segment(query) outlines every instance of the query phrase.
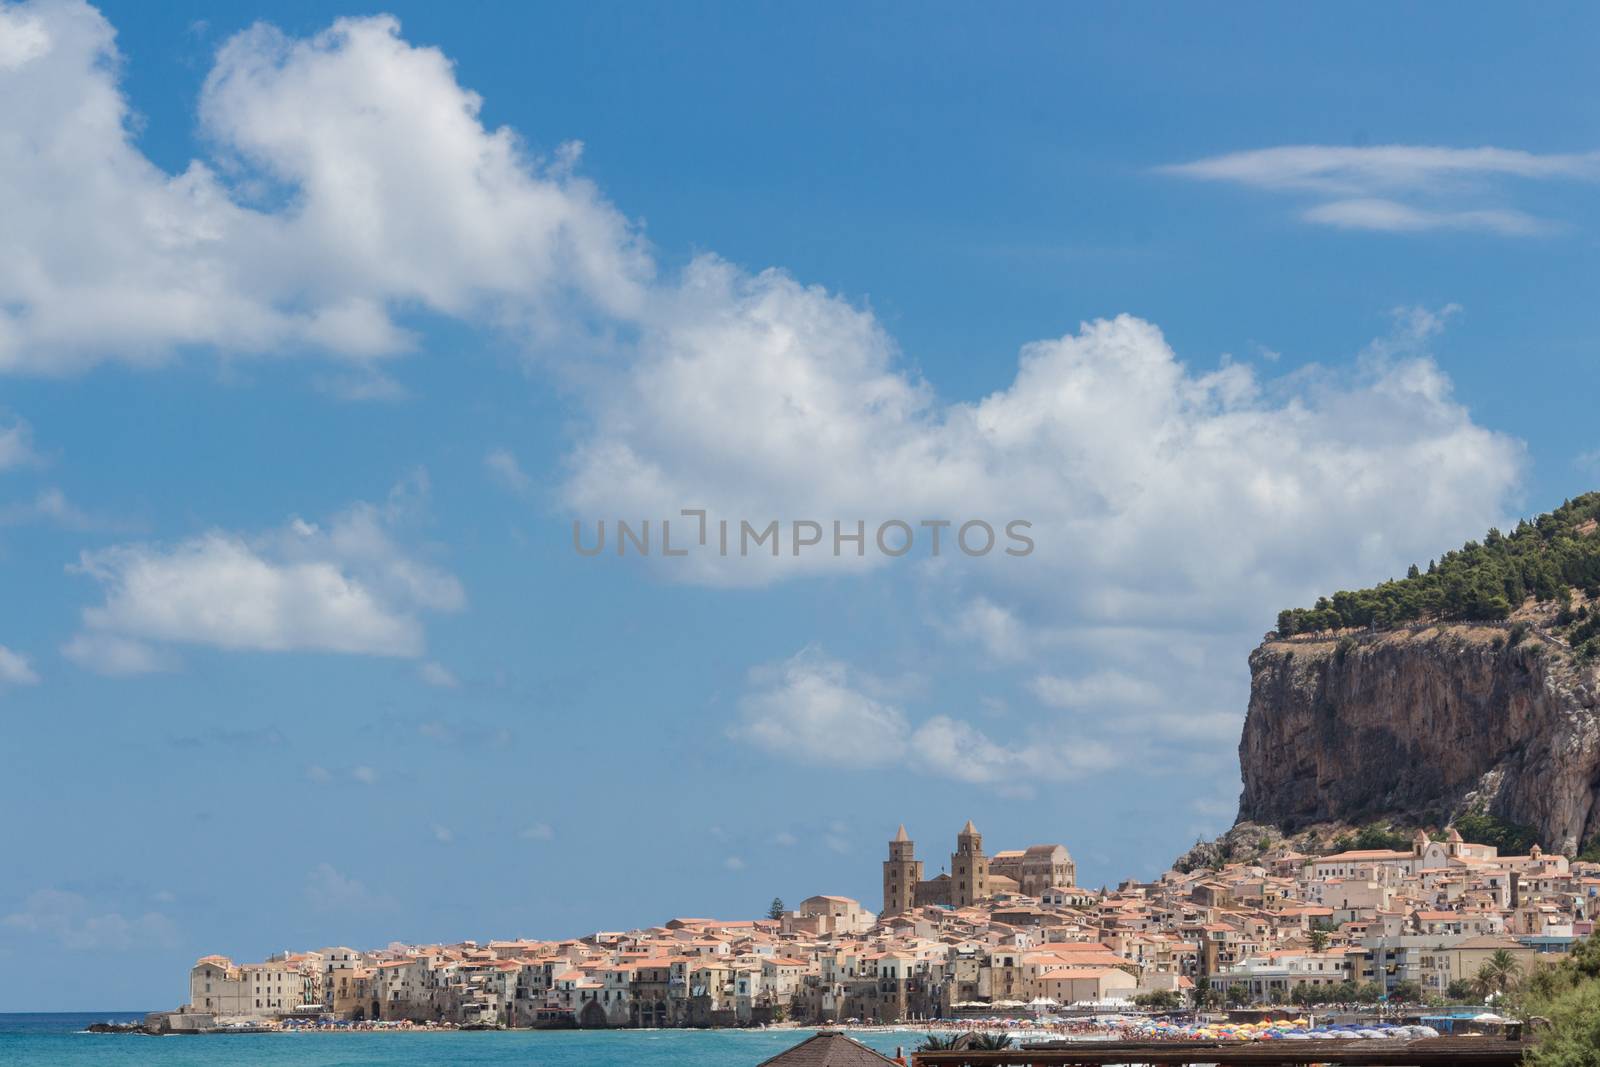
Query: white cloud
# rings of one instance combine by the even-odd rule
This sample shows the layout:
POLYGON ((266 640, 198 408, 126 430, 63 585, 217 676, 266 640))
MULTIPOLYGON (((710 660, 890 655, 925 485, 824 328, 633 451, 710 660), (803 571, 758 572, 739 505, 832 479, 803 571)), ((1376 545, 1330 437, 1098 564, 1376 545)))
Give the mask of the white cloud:
POLYGON ((1306 220, 1342 228, 1395 232, 1417 232, 1431 230, 1480 230, 1510 236, 1530 236, 1552 232, 1555 227, 1524 212, 1508 209, 1430 210, 1380 198, 1361 198, 1332 201, 1309 208, 1302 214, 1306 220))
POLYGON ((999 662, 1017 662, 1027 658, 1036 642, 1036 638, 1011 611, 980 594, 961 610, 951 628, 953 635, 959 639, 975 641, 990 659, 999 662))
POLYGON ((63 656, 82 667, 107 676, 133 676, 170 670, 176 666, 176 659, 166 651, 157 649, 141 641, 111 633, 80 632, 68 640, 61 648, 63 656))
POLYGON ((23 12, 0 8, 0 71, 15 69, 47 53, 50 47, 50 36, 41 19, 23 12))
POLYGON ((1092 739, 1053 740, 1041 734, 1012 745, 997 743, 966 721, 939 714, 914 727, 902 710, 867 694, 874 682, 816 649, 806 649, 786 662, 752 671, 755 688, 741 700, 741 721, 730 730, 734 738, 800 763, 858 769, 900 767, 916 773, 926 772, 970 783, 1010 785, 1018 779, 1060 781, 1108 767, 1116 761, 1110 748, 1092 739))
POLYGON ((418 673, 422 680, 432 686, 443 688, 454 688, 459 685, 459 681, 451 671, 436 661, 427 661, 418 668, 418 673))
POLYGON ((0 421, 0 471, 37 462, 37 456, 33 449, 30 424, 20 420, 0 421))
POLYGON ((176 926, 169 917, 154 911, 132 916, 113 911, 99 911, 81 894, 57 889, 42 889, 30 895, 19 910, 0 919, 0 925, 17 932, 44 937, 66 950, 101 952, 173 947, 177 940, 176 926))
MULTIPOLYGON (((0 370, 68 371, 105 358, 152 363, 193 345, 245 352, 320 350, 358 363, 335 380, 389 384, 369 361, 408 346, 401 308, 497 323, 524 336, 615 331, 624 358, 594 361, 578 382, 590 423, 574 448, 562 498, 578 517, 674 516, 685 506, 753 520, 1030 519, 1038 550, 1026 559, 946 557, 921 571, 954 604, 941 627, 1000 662, 1018 662, 1091 633, 1182 649, 1196 633, 1258 633, 1276 608, 1385 573, 1504 520, 1524 460, 1520 443, 1477 426, 1425 349, 1443 314, 1417 313, 1348 374, 1314 370, 1269 379, 1228 360, 1213 368, 1182 363, 1155 325, 1124 315, 1021 346, 1013 378, 976 402, 947 402, 913 372, 872 312, 774 269, 752 274, 707 255, 664 282, 626 220, 572 170, 576 150, 534 162, 509 131, 483 128, 478 103, 437 50, 407 46, 391 18, 344 20, 305 42, 257 26, 222 47, 198 105, 215 158, 170 176, 138 153, 116 81, 111 27, 90 8, 66 3, 4 9, 12 39, 0 52, 0 93, 41 102, 0 116, 0 195, 17 204, 49 200, 59 211, 0 216, 0 370)), ((214 531, 174 545, 128 545, 85 555, 81 568, 105 587, 66 654, 102 669, 151 670, 178 644, 423 656, 423 615, 461 607, 459 584, 396 548, 383 512, 361 505, 323 529, 298 521, 264 536, 214 531)), ((1510 180, 1594 179, 1597 157, 1389 146, 1365 150, 1310 146, 1231 155, 1172 168, 1183 175, 1307 195, 1315 222, 1347 226, 1531 231, 1544 223, 1485 197, 1510 180)), ((994 742, 961 720, 936 716, 915 725, 882 687, 823 657, 798 657, 758 680, 741 705, 739 739, 804 760, 866 767, 917 759, 938 773, 987 781, 1094 765, 1105 753, 1044 731, 1016 745, 994 742)), ((875 557, 721 560, 703 554, 663 564, 662 574, 708 584, 751 584, 883 565, 875 557)), ((528 478, 509 451, 484 458, 489 471, 515 489, 528 478)), ((1168 699, 1139 709, 1151 724, 1184 704, 1168 699)), ((1053 666, 1050 677, 1080 685, 1096 671, 1053 666)), ((1195 720, 1181 716, 1162 731, 1178 737, 1195 720)), ((1150 682, 1176 692, 1174 673, 1150 682)))
POLYGON ((744 860, 737 856, 727 856, 723 862, 724 869, 736 872, 745 869, 746 864, 744 860))
POLYGON ((69 654, 81 662, 120 661, 123 671, 149 669, 148 646, 164 643, 201 645, 232 650, 283 651, 305 650, 392 656, 418 656, 424 649, 422 613, 460 611, 466 598, 458 582, 448 574, 409 556, 396 545, 391 534, 404 501, 393 499, 386 510, 360 503, 335 517, 324 529, 296 518, 280 529, 254 538, 217 529, 171 546, 134 544, 83 553, 75 570, 102 583, 106 600, 83 611, 84 631, 69 644, 69 654))
POLYGON ((308 904, 315 910, 323 912, 359 912, 392 906, 388 899, 372 892, 361 882, 340 872, 329 863, 323 861, 309 872, 306 879, 304 893, 308 904))
POLYGON ((864 694, 851 680, 845 665, 809 648, 784 663, 752 671, 752 679, 759 687, 741 700, 742 721, 732 729, 735 737, 772 752, 783 754, 803 762, 848 767, 872 767, 893 763, 904 751, 910 727, 902 711, 864 694))
MULTIPOLYGON (((1273 600, 1418 556, 1502 518, 1522 460, 1518 443, 1477 427, 1426 355, 1375 361, 1349 376, 1302 374, 1265 381, 1240 364, 1198 370, 1181 362, 1154 325, 1123 315, 1022 347, 1014 380, 978 403, 946 403, 910 371, 873 313, 775 270, 750 274, 708 255, 665 282, 622 217, 571 170, 570 153, 543 165, 526 159, 509 131, 483 128, 478 103, 437 50, 406 45, 393 19, 348 19, 303 42, 260 26, 228 41, 207 81, 198 112, 220 162, 166 176, 136 151, 114 77, 111 28, 92 9, 73 5, 14 9, 41 27, 49 47, 28 46, 0 80, 47 106, 6 115, 0 134, 21 145, 0 183, 17 203, 49 196, 60 212, 5 215, 0 240, 21 251, 0 268, 0 307, 7 307, 0 361, 61 368, 106 356, 156 359, 177 345, 212 344, 245 350, 317 347, 360 357, 404 344, 388 310, 400 303, 531 332, 597 327, 626 338, 627 359, 599 362, 581 377, 591 425, 574 449, 563 499, 578 517, 671 516, 687 505, 752 519, 1028 518, 1040 547, 1028 560, 988 559, 979 596, 1022 619, 1007 590, 1072 604, 1089 621, 1242 617, 1273 600), (1395 522, 1395 499, 1412 502, 1404 522, 1395 522)), ((1495 211, 1497 206, 1412 204, 1402 193, 1461 181, 1592 177, 1597 156, 1399 146, 1356 149, 1304 146, 1217 157, 1176 168, 1186 175, 1316 192, 1326 201, 1389 199, 1423 211, 1495 211)), ((791 575, 874 566, 872 557, 721 561, 702 553, 662 570, 681 580, 753 585, 791 575)), ((361 618, 342 640, 358 649, 417 654, 421 628, 357 580, 343 606, 361 618)), ((260 570, 258 546, 220 534, 217 542, 179 546, 235 575, 260 570)), ((290 575, 269 558, 272 578, 317 598, 346 573, 315 559, 290 575)), ((252 633, 225 626, 224 637, 275 648, 296 638, 269 623, 252 633)), ((515 484, 521 469, 510 455, 485 460, 515 484)), ((1006 651, 995 614, 983 639, 993 654, 1006 651)), ((340 642, 340 634, 313 631, 316 645, 340 642)))
POLYGON ((996 743, 968 723, 940 715, 923 724, 912 737, 912 768, 922 767, 957 780, 977 784, 990 784, 1014 788, 1044 781, 1060 781, 1107 769, 1123 760, 1121 756, 1104 743, 1086 738, 1067 741, 1037 740, 1023 745, 1009 746, 996 743))
POLYGON ((202 133, 216 155, 170 175, 153 164, 134 144, 129 106, 119 92, 113 29, 98 12, 79 2, 8 6, 0 54, 0 97, 33 102, 0 115, 0 197, 11 203, 51 203, 51 212, 6 212, 1 218, 0 369, 63 373, 105 359, 155 363, 192 344, 248 353, 309 350, 362 361, 404 350, 411 340, 395 314, 402 306, 497 322, 538 333, 566 328, 586 310, 625 315, 637 306, 650 269, 627 222, 573 171, 576 145, 545 161, 533 158, 510 131, 481 125, 479 97, 458 85, 452 64, 438 50, 407 45, 394 18, 341 19, 312 39, 294 41, 259 23, 221 47, 198 102, 202 133))
POLYGON ((1354 146, 1300 145, 1243 151, 1160 168, 1163 172, 1190 178, 1232 183, 1270 191, 1312 194, 1324 199, 1302 214, 1309 221, 1346 228, 1407 232, 1441 229, 1478 230, 1512 236, 1524 236, 1552 232, 1554 225, 1515 209, 1485 205, 1481 201, 1508 180, 1600 181, 1600 153, 1542 154, 1492 147, 1466 149, 1412 145, 1354 146))
POLYGON ((310 782, 318 785, 353 784, 368 787, 374 786, 380 781, 382 776, 376 768, 368 765, 357 765, 347 768, 335 770, 319 764, 312 764, 305 767, 304 776, 310 782))
POLYGON ((113 525, 95 518, 71 502, 60 488, 51 487, 39 491, 31 502, 0 506, 0 526, 33 523, 43 523, 70 530, 83 531, 109 527, 113 525))
POLYGON ((531 825, 524 829, 521 834, 522 839, 532 841, 549 841, 555 838, 555 830, 549 823, 539 822, 531 825))
POLYGON ((32 667, 27 656, 0 645, 0 686, 9 685, 35 685, 40 681, 39 677, 32 667))
POLYGON ((507 449, 497 447, 486 454, 484 462, 491 475, 506 488, 517 493, 527 492, 531 485, 531 479, 524 471, 515 455, 507 449))
POLYGON ((1037 675, 1030 683, 1031 691, 1044 705, 1061 708, 1101 708, 1105 706, 1155 702, 1160 699, 1161 690, 1147 679, 1137 678, 1115 670, 1106 670, 1076 678, 1045 674, 1037 675))
MULTIPOLYGON (((1046 565, 1095 617, 1203 606, 1217 590, 1235 599, 1351 559, 1376 568, 1499 519, 1520 458, 1516 443, 1481 430, 1449 396, 1449 380, 1424 358, 1371 367, 1347 379, 1299 376, 1264 382, 1242 365, 1195 371, 1179 361, 1154 325, 1124 316, 1023 346, 1015 380, 979 403, 943 403, 905 365, 872 312, 774 270, 750 274, 708 255, 664 283, 624 218, 572 172, 570 152, 544 164, 527 159, 510 131, 483 128, 477 101, 438 50, 407 45, 392 18, 345 19, 301 42, 259 25, 221 48, 197 109, 219 159, 167 176, 139 154, 128 133, 108 23, 89 7, 66 5, 14 8, 13 18, 37 25, 0 78, 0 91, 45 102, 0 120, 2 192, 18 203, 49 198, 59 211, 5 215, 0 240, 17 251, 0 271, 0 364, 58 369, 101 358, 155 359, 184 344, 273 351, 310 346, 362 358, 405 345, 390 310, 401 305, 503 324, 530 335, 594 327, 627 338, 628 357, 582 375, 593 424, 575 449, 563 497, 577 516, 672 515, 688 505, 751 518, 1027 517, 1051 543, 1009 572, 1033 577, 1046 565), (1392 500, 1413 499, 1424 522, 1393 523, 1392 500)), ((1177 174, 1320 194, 1328 218, 1377 220, 1348 202, 1391 200, 1428 224, 1523 224, 1497 205, 1413 203, 1407 194, 1492 180, 1596 177, 1600 156, 1418 146, 1296 146, 1233 154, 1172 167, 1177 174)), ((872 561, 782 557, 758 567, 725 565, 702 554, 671 569, 680 579, 743 584, 817 569, 868 568, 872 561)), ((509 454, 486 460, 513 483, 525 476, 509 454)), ((387 648, 408 644, 405 632, 357 638, 387 648)))
POLYGON ((434 824, 431 829, 431 835, 436 842, 442 844, 449 844, 453 842, 454 838, 453 832, 449 828, 439 824, 434 824))
MULTIPOLYGON (((865 520, 869 528, 888 518, 1030 520, 1037 549, 1027 558, 965 559, 948 549, 928 575, 978 587, 961 626, 993 656, 1019 650, 1018 599, 1053 602, 1079 625, 1204 621, 1209 625, 1263 625, 1281 602, 1402 565, 1504 520, 1525 459, 1521 443, 1476 425, 1427 351, 1426 312, 1405 319, 1349 373, 1309 370, 1266 381, 1242 363, 1197 370, 1181 362, 1156 326, 1128 315, 1083 324, 1076 333, 1023 346, 1014 380, 977 403, 937 404, 926 386, 899 367, 894 347, 869 313, 774 272, 751 277, 715 260, 700 260, 630 370, 596 391, 594 427, 576 449, 565 499, 576 516, 673 516, 689 505, 726 517, 865 520), (1394 502, 1409 502, 1401 522, 1394 502)), ((665 577, 714 584, 752 584, 887 565, 882 555, 793 554, 787 543, 781 555, 724 558, 711 551, 656 563, 665 577)))
POLYGON ((1492 147, 1463 149, 1437 146, 1403 145, 1355 146, 1299 145, 1242 151, 1163 168, 1166 172, 1190 177, 1233 182, 1268 189, 1294 189, 1334 194, 1350 194, 1372 189, 1408 189, 1435 186, 1439 183, 1488 176, 1534 179, 1600 180, 1600 153, 1544 154, 1492 147))

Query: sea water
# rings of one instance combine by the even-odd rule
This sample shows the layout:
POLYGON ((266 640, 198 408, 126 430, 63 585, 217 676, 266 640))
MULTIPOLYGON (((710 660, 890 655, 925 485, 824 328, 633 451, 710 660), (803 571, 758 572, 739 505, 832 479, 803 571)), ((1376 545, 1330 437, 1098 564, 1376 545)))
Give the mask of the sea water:
MULTIPOLYGON (((751 1067, 812 1035, 810 1030, 619 1030, 615 1031, 319 1032, 153 1037, 134 1034, 90 1034, 82 1031, 93 1022, 140 1022, 143 1013, 98 1013, 68 1014, 0 1014, 0 1065, 7 1067, 147 1067, 367 1067, 428 1067, 454 1065, 545 1067, 751 1067)), ((891 1056, 897 1047, 914 1048, 922 1035, 913 1031, 851 1032, 856 1039, 891 1056)))

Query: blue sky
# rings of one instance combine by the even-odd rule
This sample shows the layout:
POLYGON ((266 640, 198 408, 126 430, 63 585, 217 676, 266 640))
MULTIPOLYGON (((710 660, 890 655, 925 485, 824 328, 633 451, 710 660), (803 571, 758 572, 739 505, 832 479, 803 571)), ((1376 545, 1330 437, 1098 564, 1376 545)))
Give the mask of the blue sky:
POLYGON ((0 1009, 151 1008, 175 1005, 195 955, 482 936, 564 936, 694 914, 754 915, 773 897, 844 891, 875 905, 883 843, 904 820, 933 870, 969 816, 996 846, 1061 840, 1089 885, 1150 873, 1233 817, 1248 651, 1280 607, 1385 577, 1499 523, 1594 487, 1597 103, 1583 48, 1596 16, 1580 6, 1531 24, 1503 11, 1438 7, 937 10, 706 6, 170 5, 0 5, 0 586, 0 780, 9 863, 0 867, 0 961, 0 1009), (572 521, 676 518, 686 506, 737 519, 1031 521, 1031 556, 866 558, 581 558, 571 549, 572 521))

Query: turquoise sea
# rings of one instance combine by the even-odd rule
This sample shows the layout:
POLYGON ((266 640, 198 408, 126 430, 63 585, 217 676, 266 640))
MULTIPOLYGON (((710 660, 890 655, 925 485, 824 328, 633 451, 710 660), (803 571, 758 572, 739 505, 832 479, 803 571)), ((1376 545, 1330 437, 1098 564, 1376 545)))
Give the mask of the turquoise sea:
MULTIPOLYGON (((190 1067, 368 1067, 446 1067, 450 1065, 517 1065, 529 1067, 752 1067, 810 1035, 811 1031, 537 1031, 442 1033, 370 1032, 184 1036, 157 1038, 135 1035, 96 1035, 81 1032, 89 1023, 138 1021, 143 1013, 100 1013, 70 1014, 0 1014, 0 1063, 8 1067, 101 1067, 190 1067)), ((896 1046, 913 1047, 919 1036, 910 1032, 852 1034, 867 1045, 893 1055, 896 1046)))

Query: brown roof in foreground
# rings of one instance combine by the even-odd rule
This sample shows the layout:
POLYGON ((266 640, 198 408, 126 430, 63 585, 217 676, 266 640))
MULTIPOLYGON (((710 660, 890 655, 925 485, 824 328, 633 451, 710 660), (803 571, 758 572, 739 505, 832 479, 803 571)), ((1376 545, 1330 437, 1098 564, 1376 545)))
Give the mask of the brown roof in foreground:
POLYGON ((837 1031, 823 1031, 780 1054, 765 1061, 757 1067, 880 1067, 897 1062, 837 1031))

